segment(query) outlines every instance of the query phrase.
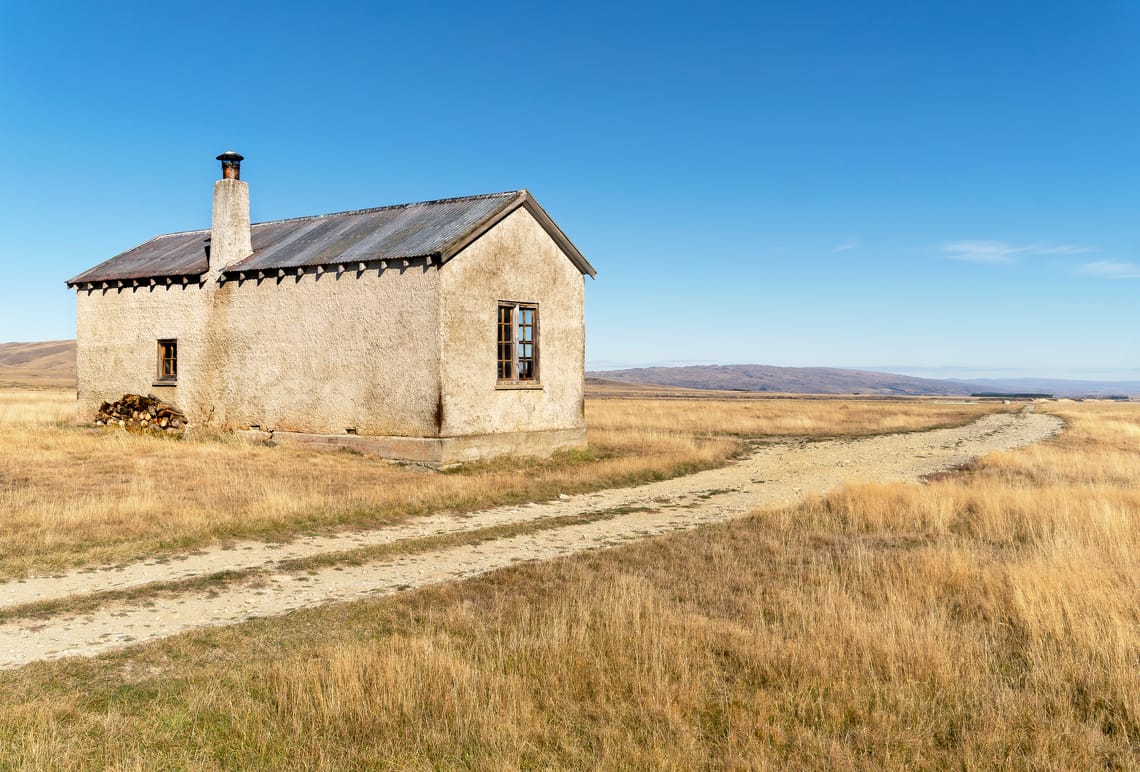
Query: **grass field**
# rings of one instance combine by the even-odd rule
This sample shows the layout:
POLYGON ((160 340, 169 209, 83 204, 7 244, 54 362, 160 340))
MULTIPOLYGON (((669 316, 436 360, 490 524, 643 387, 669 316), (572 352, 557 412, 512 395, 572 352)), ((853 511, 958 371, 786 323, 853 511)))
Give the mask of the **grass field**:
POLYGON ((454 473, 440 474, 347 453, 258 445, 222 436, 193 441, 74 427, 74 395, 67 392, 0 390, 0 545, 0 579, 98 562, 119 562, 241 537, 287 538, 297 533, 341 527, 374 526, 443 510, 466 510, 535 500, 670 477, 721 464, 743 447, 742 436, 808 436, 858 435, 970 422, 996 406, 897 402, 858 403, 773 401, 751 404, 740 401, 604 400, 587 403, 590 451, 558 454, 553 460, 514 459, 469 465, 454 473))
POLYGON ((902 768, 1133 768, 1140 765, 1140 409, 1136 405, 1087 403, 1050 406, 1070 424, 1067 432, 1042 445, 988 457, 967 470, 919 485, 854 486, 791 508, 591 554, 503 570, 464 582, 200 632, 94 659, 38 664, 0 675, 0 767, 313 767, 902 768))

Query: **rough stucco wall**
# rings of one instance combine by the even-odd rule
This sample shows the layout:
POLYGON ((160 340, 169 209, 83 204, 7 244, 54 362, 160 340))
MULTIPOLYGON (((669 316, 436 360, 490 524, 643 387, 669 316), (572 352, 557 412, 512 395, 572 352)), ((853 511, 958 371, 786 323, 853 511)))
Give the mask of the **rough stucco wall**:
POLYGON ((101 401, 116 399, 124 393, 154 393, 183 409, 192 422, 232 429, 255 425, 289 431, 338 434, 353 426, 360 434, 437 436, 439 403, 438 326, 439 279, 437 269, 413 266, 408 269, 377 272, 312 275, 201 287, 197 285, 77 292, 79 420, 90 420, 101 401), (178 386, 154 386, 158 338, 178 338, 178 386))
POLYGON ((584 382, 584 277, 525 208, 519 208, 440 269, 442 301, 441 327, 442 436, 584 428, 583 410, 584 382), (497 389, 496 348, 496 314, 499 300, 539 303, 539 369, 541 389, 497 389))
POLYGON ((195 374, 201 371, 201 342, 205 310, 202 288, 196 284, 85 291, 77 290, 77 332, 78 420, 91 421, 102 400, 114 401, 126 393, 153 393, 180 406, 189 402, 197 387, 195 374), (179 375, 178 388, 153 386, 157 372, 157 339, 178 338, 179 375))
POLYGON ((351 426, 361 435, 436 436, 439 404, 439 349, 434 335, 438 327, 439 277, 437 269, 414 265, 404 270, 367 271, 361 277, 351 270, 337 278, 335 272, 261 281, 227 282, 214 296, 210 314, 215 344, 207 354, 208 390, 228 397, 219 403, 213 419, 224 426, 242 427, 253 424, 285 431, 340 434, 351 426))

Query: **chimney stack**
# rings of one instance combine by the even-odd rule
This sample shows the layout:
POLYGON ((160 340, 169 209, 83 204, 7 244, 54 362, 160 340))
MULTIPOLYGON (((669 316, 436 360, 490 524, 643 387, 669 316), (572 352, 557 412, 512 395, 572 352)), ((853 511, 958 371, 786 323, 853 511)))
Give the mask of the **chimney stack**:
POLYGON ((217 273, 252 254, 250 224, 249 194, 247 183, 240 180, 240 166, 243 156, 233 151, 228 151, 216 157, 222 164, 222 179, 216 181, 214 187, 212 222, 209 258, 210 273, 217 273))

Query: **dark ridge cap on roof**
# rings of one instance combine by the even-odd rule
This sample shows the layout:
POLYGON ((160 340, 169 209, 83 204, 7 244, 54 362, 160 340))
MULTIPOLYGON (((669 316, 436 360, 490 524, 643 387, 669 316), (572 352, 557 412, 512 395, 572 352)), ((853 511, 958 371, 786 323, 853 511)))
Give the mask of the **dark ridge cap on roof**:
MULTIPOLYGON (((251 223, 251 227, 282 223, 307 221, 349 215, 366 214, 389 210, 395 210, 413 207, 505 197, 525 195, 529 192, 525 189, 519 189, 494 193, 445 198, 416 202, 412 202, 313 215, 295 217, 251 223)), ((190 233, 195 231, 186 231, 185 233, 190 233)))
MULTIPOLYGON (((201 233, 210 233, 211 229, 209 228, 202 228, 198 229, 194 229, 158 234, 142 244, 159 239, 180 236, 184 236, 201 233)), ((141 244, 137 246, 143 246, 141 244)))

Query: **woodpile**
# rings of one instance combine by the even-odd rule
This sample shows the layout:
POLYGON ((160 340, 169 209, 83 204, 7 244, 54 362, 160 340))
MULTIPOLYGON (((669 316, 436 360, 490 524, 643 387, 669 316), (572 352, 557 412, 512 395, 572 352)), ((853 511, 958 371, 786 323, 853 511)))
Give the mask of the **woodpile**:
POLYGON ((113 403, 103 402, 96 415, 94 422, 96 426, 117 426, 133 431, 181 432, 185 429, 187 421, 183 413, 173 406, 152 395, 125 394, 121 399, 113 403))

